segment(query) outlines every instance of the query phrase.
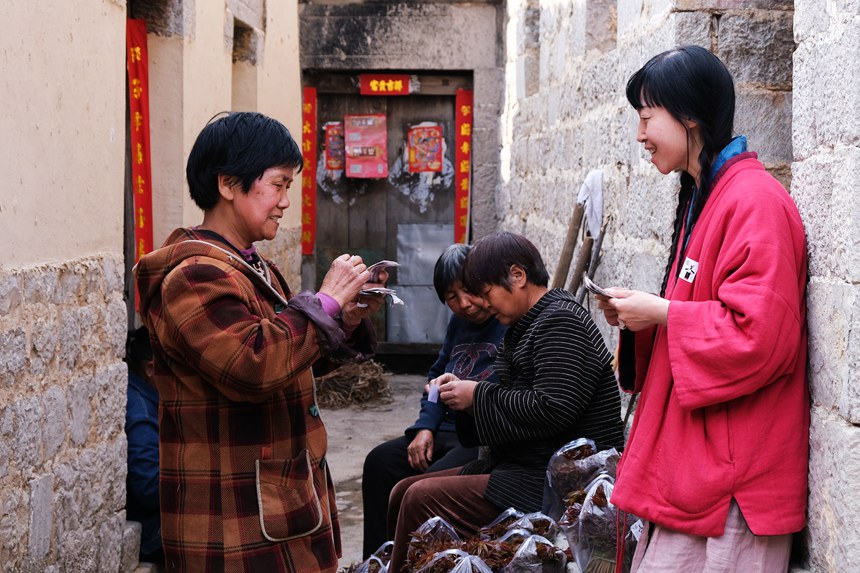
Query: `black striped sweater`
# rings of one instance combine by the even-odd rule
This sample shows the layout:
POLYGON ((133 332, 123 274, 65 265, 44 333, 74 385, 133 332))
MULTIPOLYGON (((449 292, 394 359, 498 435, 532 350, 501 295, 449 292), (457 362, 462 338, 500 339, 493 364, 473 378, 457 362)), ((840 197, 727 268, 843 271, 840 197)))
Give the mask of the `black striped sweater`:
POLYGON ((620 450, 624 444, 620 407, 620 395, 611 363, 612 358, 593 320, 566 289, 549 290, 519 321, 509 327, 495 361, 494 367, 499 383, 479 383, 474 390, 473 416, 461 415, 457 421, 458 434, 464 445, 488 445, 488 455, 464 467, 463 474, 491 473, 485 498, 501 508, 513 507, 524 512, 540 511, 546 470, 550 458, 561 446, 574 439, 584 437, 594 440, 600 449, 615 447, 620 450))

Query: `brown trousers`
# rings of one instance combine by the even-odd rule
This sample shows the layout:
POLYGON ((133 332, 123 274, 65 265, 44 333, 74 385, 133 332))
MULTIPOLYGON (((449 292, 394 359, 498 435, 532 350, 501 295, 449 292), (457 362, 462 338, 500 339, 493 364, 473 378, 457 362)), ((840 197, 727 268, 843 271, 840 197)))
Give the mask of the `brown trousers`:
POLYGON ((483 498, 489 479, 489 474, 473 475, 458 475, 461 468, 453 469, 415 476, 400 481, 393 489, 389 500, 388 519, 388 535, 395 542, 388 572, 399 573, 406 562, 407 549, 413 533, 428 519, 438 516, 446 520, 462 539, 474 536, 482 528, 494 520, 503 510, 483 498))

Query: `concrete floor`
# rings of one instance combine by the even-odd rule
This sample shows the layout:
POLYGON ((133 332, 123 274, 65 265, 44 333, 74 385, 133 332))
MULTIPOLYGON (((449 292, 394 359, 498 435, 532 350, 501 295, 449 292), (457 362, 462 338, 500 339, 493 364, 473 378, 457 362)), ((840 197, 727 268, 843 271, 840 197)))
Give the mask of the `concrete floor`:
POLYGON ((379 443, 402 435, 403 431, 415 421, 420 407, 420 399, 426 380, 425 375, 395 374, 388 377, 392 392, 393 402, 386 404, 373 404, 366 406, 352 406, 341 409, 322 409, 322 416, 327 429, 329 446, 327 458, 336 488, 343 547, 343 556, 340 562, 342 569, 362 560, 363 514, 361 494, 361 478, 364 459, 367 453, 379 443))

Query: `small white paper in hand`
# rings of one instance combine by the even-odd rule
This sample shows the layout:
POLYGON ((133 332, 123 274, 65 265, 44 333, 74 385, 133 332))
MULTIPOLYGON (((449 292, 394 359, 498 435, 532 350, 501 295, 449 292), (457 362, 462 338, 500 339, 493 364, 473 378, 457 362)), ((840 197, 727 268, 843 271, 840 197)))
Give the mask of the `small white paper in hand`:
POLYGON ((439 386, 435 384, 430 384, 428 392, 428 401, 434 403, 438 403, 439 391, 439 386))

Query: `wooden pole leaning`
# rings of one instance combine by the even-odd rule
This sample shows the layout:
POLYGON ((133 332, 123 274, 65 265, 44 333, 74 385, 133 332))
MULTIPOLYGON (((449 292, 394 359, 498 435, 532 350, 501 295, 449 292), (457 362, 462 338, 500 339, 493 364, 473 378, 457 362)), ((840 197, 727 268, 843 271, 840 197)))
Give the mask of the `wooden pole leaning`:
POLYGON ((550 288, 562 288, 567 278, 574 251, 584 215, 584 204, 576 203, 567 229, 567 233, 553 278, 550 288))

